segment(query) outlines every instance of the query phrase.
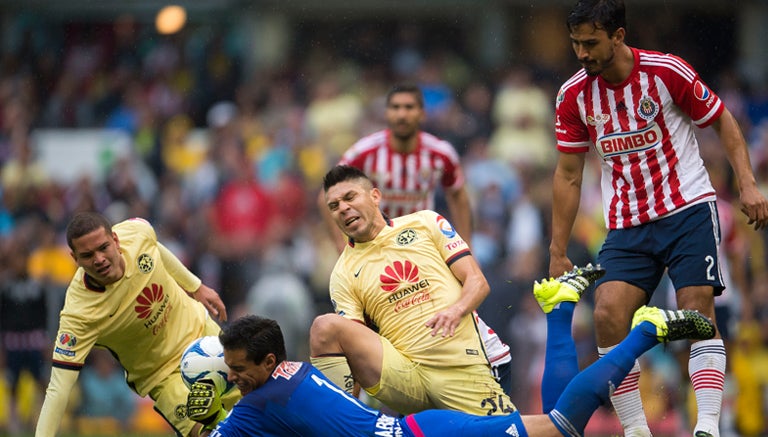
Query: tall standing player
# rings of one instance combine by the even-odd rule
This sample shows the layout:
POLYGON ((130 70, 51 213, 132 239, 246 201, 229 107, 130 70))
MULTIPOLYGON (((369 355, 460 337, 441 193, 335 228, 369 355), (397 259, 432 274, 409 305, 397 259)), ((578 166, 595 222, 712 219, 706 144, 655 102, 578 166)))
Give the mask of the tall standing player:
MULTIPOLYGON (((472 211, 459 156, 451 144, 421 130, 421 125, 426 118, 423 93, 417 85, 400 84, 392 87, 386 97, 386 117, 388 128, 364 137, 351 146, 343 155, 338 165, 353 166, 363 171, 380 191, 382 195, 380 206, 386 216, 393 218, 423 210, 434 210, 436 191, 439 187, 443 193, 449 210, 451 222, 460 236, 471 247, 472 221, 472 211)), ((511 392, 511 358, 509 348, 475 311, 475 316, 494 375, 507 393, 511 392)), ((326 206, 325 193, 321 190, 318 200, 320 209, 335 240, 339 252, 343 251, 348 241, 333 221, 326 206)))
MULTIPOLYGON (((693 128, 712 126, 718 133, 738 184, 742 211, 757 230, 768 226, 768 203, 756 185, 745 141, 734 117, 688 63, 676 56, 629 47, 625 42, 626 29, 625 8, 622 0, 579 0, 567 18, 572 47, 583 68, 563 84, 556 99, 556 134, 559 159, 554 176, 553 203, 553 230, 550 248, 550 274, 555 276, 573 267, 566 250, 579 205, 585 154, 592 146, 601 158, 604 217, 609 231, 597 260, 608 272, 598 283, 594 316, 599 354, 603 357, 627 334, 633 312, 648 301, 666 268, 675 287, 678 307, 696 310, 714 319, 714 297, 724 290, 718 259, 719 232, 714 190, 700 156, 693 128)), ((719 335, 715 338, 691 344, 689 371, 698 406, 698 414, 695 436, 717 436, 726 359, 722 340, 719 335)), ((639 363, 633 369, 611 398, 627 436, 650 436, 638 389, 639 363)))
POLYGON ((217 335, 220 329, 209 313, 225 321, 227 316, 225 307, 216 291, 206 286, 183 265, 181 261, 158 241, 153 227, 144 219, 130 219, 113 226, 103 215, 93 212, 82 212, 74 216, 68 225, 66 235, 71 254, 79 267, 67 289, 65 304, 60 316, 58 333, 54 346, 51 376, 36 430, 36 437, 52 437, 57 432, 72 390, 88 355, 95 346, 108 349, 125 369, 127 382, 136 393, 153 398, 155 408, 180 436, 196 436, 200 431, 201 425, 189 419, 186 413, 186 400, 189 392, 179 373, 180 358, 185 347, 195 339, 207 335, 217 335))

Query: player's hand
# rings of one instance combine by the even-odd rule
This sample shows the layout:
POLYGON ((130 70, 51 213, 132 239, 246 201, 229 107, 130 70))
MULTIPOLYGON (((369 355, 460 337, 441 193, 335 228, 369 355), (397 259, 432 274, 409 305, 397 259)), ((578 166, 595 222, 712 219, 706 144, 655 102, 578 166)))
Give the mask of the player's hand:
POLYGON ((442 333, 442 337, 453 336, 456 328, 459 324, 463 315, 463 311, 454 305, 444 310, 439 312, 426 322, 425 327, 432 328, 431 335, 435 336, 442 333))
POLYGON ((203 284, 201 284, 197 291, 191 294, 194 299, 202 303, 209 313, 221 322, 227 321, 227 313, 226 308, 218 293, 211 288, 203 284))
POLYGON ((552 254, 550 258, 549 273, 549 277, 554 278, 558 277, 564 273, 569 271, 573 269, 574 265, 570 259, 566 256, 552 256, 552 254))
POLYGON ((742 205, 741 210, 748 218, 748 224, 753 226, 754 230, 760 230, 768 227, 768 200, 760 192, 756 185, 745 187, 740 191, 740 200, 742 205))
POLYGON ((212 429, 221 420, 226 417, 226 413, 222 406, 220 397, 213 381, 209 379, 201 379, 191 385, 187 400, 187 414, 190 419, 204 425, 206 429, 212 429))

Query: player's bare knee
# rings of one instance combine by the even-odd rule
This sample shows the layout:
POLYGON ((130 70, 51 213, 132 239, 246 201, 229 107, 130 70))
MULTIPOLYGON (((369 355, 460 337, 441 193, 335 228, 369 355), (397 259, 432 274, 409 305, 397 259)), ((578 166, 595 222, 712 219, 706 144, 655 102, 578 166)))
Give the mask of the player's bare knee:
POLYGON ((604 332, 622 332, 627 331, 630 325, 631 318, 631 314, 625 314, 623 310, 606 305, 599 305, 595 307, 593 314, 595 328, 604 332))
POLYGON ((340 316, 331 313, 317 316, 314 320, 310 328, 310 348, 314 350, 317 349, 322 350, 335 341, 338 324, 340 316))

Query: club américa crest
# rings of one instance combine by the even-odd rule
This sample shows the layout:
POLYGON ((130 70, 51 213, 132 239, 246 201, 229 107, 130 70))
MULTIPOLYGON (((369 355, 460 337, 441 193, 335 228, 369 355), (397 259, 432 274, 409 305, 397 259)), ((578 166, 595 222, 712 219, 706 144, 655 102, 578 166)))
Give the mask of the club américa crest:
POLYGON ((154 261, 152 257, 145 253, 139 256, 137 260, 137 264, 138 268, 142 273, 147 274, 153 270, 154 266, 154 261))

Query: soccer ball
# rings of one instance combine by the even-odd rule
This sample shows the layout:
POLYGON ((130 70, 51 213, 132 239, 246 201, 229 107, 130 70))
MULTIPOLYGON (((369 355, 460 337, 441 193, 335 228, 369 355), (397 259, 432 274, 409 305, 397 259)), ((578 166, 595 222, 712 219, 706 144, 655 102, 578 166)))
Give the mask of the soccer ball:
POLYGON ((181 377, 188 388, 199 379, 208 378, 213 381, 220 395, 227 393, 234 388, 235 384, 227 381, 228 366, 224 362, 223 348, 220 343, 218 337, 214 336, 206 336, 195 340, 186 348, 182 355, 180 366, 181 377))

